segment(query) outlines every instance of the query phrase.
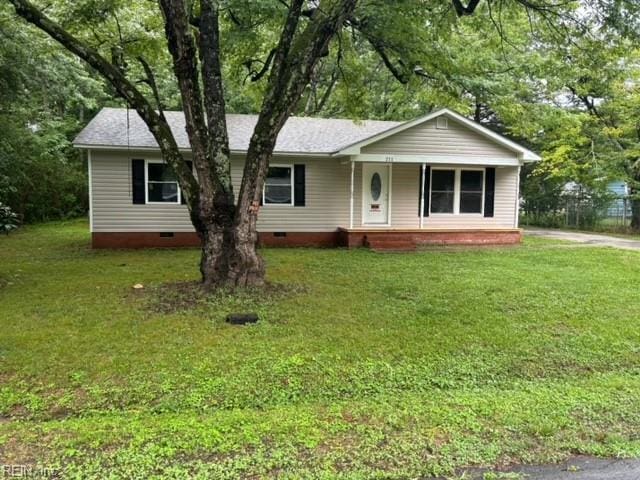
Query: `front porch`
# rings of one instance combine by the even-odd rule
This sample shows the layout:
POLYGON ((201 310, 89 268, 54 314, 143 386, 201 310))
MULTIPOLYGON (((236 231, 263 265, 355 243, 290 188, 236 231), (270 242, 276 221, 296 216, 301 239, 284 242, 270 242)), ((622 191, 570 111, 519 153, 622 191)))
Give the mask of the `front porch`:
POLYGON ((375 250, 412 250, 421 245, 496 245, 515 244, 521 241, 522 233, 518 226, 518 194, 520 162, 517 158, 494 158, 486 156, 378 155, 367 154, 350 156, 349 221, 338 226, 338 245, 349 247, 368 247, 375 250))
POLYGON ((413 250, 420 245, 503 245, 520 243, 522 236, 522 230, 518 228, 486 229, 439 229, 417 228, 375 228, 359 227, 355 228, 339 227, 338 232, 339 245, 351 248, 366 247, 376 250, 393 250, 402 251, 413 250))

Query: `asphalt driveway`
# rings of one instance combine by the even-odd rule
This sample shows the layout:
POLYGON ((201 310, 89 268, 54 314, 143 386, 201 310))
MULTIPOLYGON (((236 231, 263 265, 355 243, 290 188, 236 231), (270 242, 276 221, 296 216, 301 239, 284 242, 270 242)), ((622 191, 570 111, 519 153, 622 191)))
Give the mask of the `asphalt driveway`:
POLYGON ((556 464, 533 466, 516 466, 503 471, 485 470, 467 471, 459 478, 469 478, 475 480, 482 480, 490 477, 489 472, 494 473, 497 478, 516 478, 520 480, 640 480, 640 459, 607 459, 584 456, 575 456, 564 462, 556 464))
POLYGON ((586 245, 595 246, 605 246, 622 249, 633 250, 640 250, 640 238, 636 240, 624 238, 601 234, 549 229, 525 229, 524 233, 528 236, 534 236, 575 242, 586 245))

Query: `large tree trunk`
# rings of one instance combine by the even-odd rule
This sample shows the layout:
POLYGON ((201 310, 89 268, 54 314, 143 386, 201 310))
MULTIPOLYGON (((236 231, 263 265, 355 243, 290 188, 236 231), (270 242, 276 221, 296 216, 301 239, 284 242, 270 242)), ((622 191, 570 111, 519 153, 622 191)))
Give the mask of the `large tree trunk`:
POLYGON ((200 268, 204 288, 210 290, 220 287, 226 287, 230 288, 259 286, 263 284, 265 271, 263 260, 257 251, 257 232, 251 216, 245 216, 246 221, 237 225, 230 224, 222 225, 211 222, 204 226, 199 233, 202 241, 202 250, 200 268))
POLYGON ((257 251, 257 246, 258 236, 256 226, 257 215, 250 215, 245 217, 245 221, 233 227, 233 251, 230 256, 229 263, 229 283, 235 287, 242 287, 259 286, 264 284, 265 269, 264 262, 262 258, 257 251))
POLYGON ((263 285, 264 281, 264 263, 257 251, 257 233, 256 229, 258 201, 250 210, 249 215, 237 216, 233 194, 218 188, 209 191, 211 185, 204 181, 200 186, 199 196, 189 203, 192 221, 201 239, 202 245, 200 268, 202 282, 205 289, 210 290, 220 287, 232 288, 263 285), (237 222, 240 216, 243 221, 237 222))

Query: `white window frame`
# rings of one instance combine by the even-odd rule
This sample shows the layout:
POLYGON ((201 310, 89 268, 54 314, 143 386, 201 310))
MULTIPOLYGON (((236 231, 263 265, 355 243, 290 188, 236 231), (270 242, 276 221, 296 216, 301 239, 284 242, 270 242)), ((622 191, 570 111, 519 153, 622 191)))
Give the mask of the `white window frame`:
MULTIPOLYGON (((153 205, 181 205, 182 201, 182 197, 180 185, 176 178, 177 190, 177 202, 166 202, 150 201, 148 197, 149 190, 148 169, 149 164, 159 164, 168 165, 165 161, 161 160, 155 160, 145 159, 145 203, 153 205)), ((173 183, 171 182, 163 182, 153 181, 153 183, 173 183)))
POLYGON ((429 214, 435 216, 449 216, 453 215, 462 216, 484 216, 485 187, 486 177, 486 168, 482 167, 434 167, 432 166, 430 171, 429 194, 429 214), (433 204, 432 197, 432 188, 433 182, 432 178, 434 170, 454 171, 454 196, 453 213, 432 212, 431 208, 433 204), (482 182, 481 205, 481 211, 478 213, 461 213, 460 210, 461 186, 461 171, 481 171, 483 174, 482 182))
POLYGON ((294 177, 294 164, 270 164, 268 168, 287 168, 290 170, 291 188, 290 203, 267 203, 265 195, 267 185, 268 171, 265 180, 262 191, 262 201, 263 207, 269 206, 270 207, 287 207, 294 206, 295 199, 294 196, 294 186, 295 182, 294 177))
POLYGON ((461 171, 482 171, 482 179, 481 186, 482 184, 481 197, 481 208, 480 212, 471 212, 459 213, 460 215, 483 216, 484 214, 485 189, 486 177, 486 168, 460 168, 458 174, 458 185, 459 189, 458 194, 458 203, 457 201, 458 211, 459 211, 460 206, 461 192, 462 194, 461 185, 461 171))

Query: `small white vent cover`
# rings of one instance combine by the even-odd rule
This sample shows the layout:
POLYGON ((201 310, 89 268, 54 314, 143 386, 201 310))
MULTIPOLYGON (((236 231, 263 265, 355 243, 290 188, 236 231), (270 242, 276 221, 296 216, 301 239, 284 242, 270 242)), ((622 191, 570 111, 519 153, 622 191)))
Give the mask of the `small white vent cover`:
POLYGON ((436 118, 436 128, 439 129, 448 129, 448 118, 443 116, 441 116, 436 118))

